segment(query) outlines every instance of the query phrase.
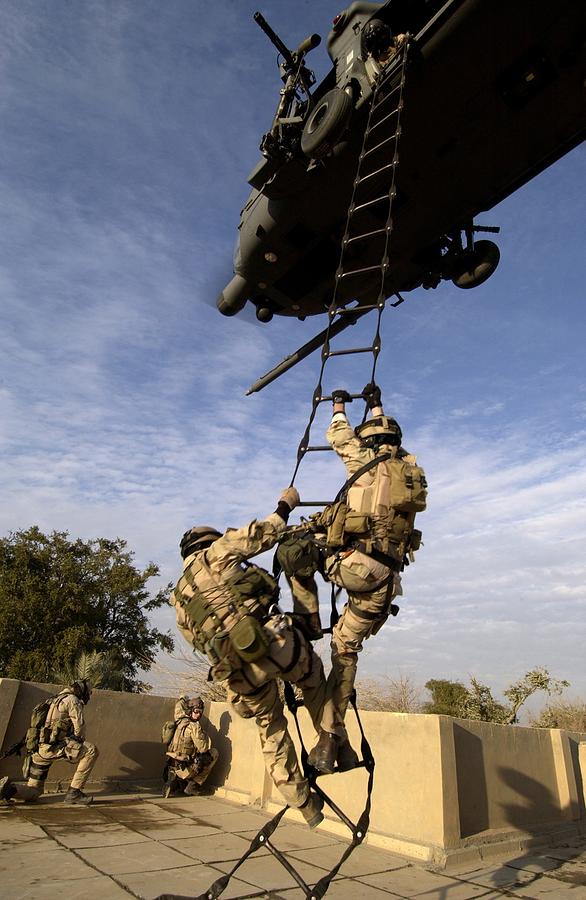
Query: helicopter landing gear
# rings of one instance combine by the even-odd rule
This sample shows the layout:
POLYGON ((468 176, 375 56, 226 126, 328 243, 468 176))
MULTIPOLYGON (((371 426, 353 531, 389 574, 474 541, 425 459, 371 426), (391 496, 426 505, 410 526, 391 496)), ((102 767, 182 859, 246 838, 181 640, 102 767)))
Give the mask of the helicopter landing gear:
POLYGON ((479 240, 471 251, 465 251, 455 265, 451 279, 454 285, 462 289, 469 289, 480 285, 492 275, 497 267, 500 259, 500 252, 498 247, 494 242, 487 240, 479 240))
POLYGON ((256 305, 256 317, 259 322, 266 323, 270 322, 272 319, 274 314, 269 304, 265 301, 259 301, 256 305))

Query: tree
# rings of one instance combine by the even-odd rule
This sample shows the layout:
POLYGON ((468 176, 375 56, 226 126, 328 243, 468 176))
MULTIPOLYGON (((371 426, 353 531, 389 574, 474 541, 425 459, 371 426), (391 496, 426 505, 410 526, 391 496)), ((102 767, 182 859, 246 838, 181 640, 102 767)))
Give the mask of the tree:
POLYGON ((518 681, 505 690, 504 694, 509 703, 504 705, 494 699, 491 689, 472 676, 469 689, 460 683, 446 680, 432 680, 427 682, 425 686, 432 694, 433 701, 424 705, 424 711, 428 713, 445 714, 463 718, 506 724, 515 724, 518 720, 518 712, 523 703, 535 692, 542 690, 549 694, 559 694, 570 684, 564 680, 554 680, 546 668, 537 668, 528 672, 518 681))
POLYGON ((468 693, 466 687, 459 682, 452 681, 445 679, 432 679, 425 683, 425 688, 432 694, 432 700, 424 704, 423 709, 425 713, 443 715, 460 716, 461 704, 468 693))
POLYGON ((530 724, 535 727, 548 728, 558 728, 570 731, 579 732, 586 732, 586 705, 583 701, 569 702, 558 701, 549 704, 544 708, 536 719, 532 719, 530 724))
POLYGON ((386 676, 381 679, 363 679, 357 685, 357 706, 362 709, 367 710, 414 713, 421 712, 420 689, 408 676, 400 675, 396 680, 386 676))
POLYGON ((114 653, 123 674, 122 686, 124 690, 139 691, 149 687, 137 678, 139 668, 148 670, 159 649, 172 650, 174 643, 170 634, 161 632, 149 624, 148 613, 167 603, 171 585, 167 585, 151 597, 145 584, 160 573, 158 567, 150 562, 142 572, 133 563, 133 554, 123 539, 70 540, 67 532, 56 532, 46 535, 34 526, 0 539, 0 675, 27 680, 47 681, 54 670, 66 668, 83 652, 114 653))
POLYGON ((77 680, 87 680, 95 688, 114 690, 122 690, 124 682, 124 673, 121 667, 121 662, 116 651, 108 651, 104 652, 96 651, 89 652, 82 651, 79 656, 62 669, 54 670, 50 675, 50 680, 58 684, 70 685, 77 680))

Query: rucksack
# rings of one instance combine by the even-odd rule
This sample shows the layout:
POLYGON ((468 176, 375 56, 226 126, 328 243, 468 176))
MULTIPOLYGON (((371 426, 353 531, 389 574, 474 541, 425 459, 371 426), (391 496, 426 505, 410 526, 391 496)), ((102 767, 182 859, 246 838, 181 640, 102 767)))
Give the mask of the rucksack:
POLYGON ((177 725, 176 721, 172 720, 168 720, 163 723, 161 734, 161 739, 163 744, 168 748, 171 743, 176 732, 177 725))
POLYGON ((309 577, 317 572, 320 566, 320 552, 313 539, 300 534, 291 533, 280 539, 276 554, 276 559, 279 567, 287 576, 294 576, 309 577))
POLYGON ((40 743, 46 743, 45 725, 49 710, 56 697, 55 695, 37 704, 32 711, 30 725, 26 732, 25 745, 28 754, 32 754, 38 750, 40 743))

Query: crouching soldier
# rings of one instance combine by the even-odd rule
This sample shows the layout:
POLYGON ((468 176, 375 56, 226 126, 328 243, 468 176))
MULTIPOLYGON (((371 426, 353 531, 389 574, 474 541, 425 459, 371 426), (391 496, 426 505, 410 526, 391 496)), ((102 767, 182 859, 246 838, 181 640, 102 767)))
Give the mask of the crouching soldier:
POLYGON ((91 689, 87 680, 77 680, 56 696, 35 708, 35 713, 46 704, 46 718, 35 723, 34 716, 27 735, 27 755, 23 769, 27 781, 26 785, 14 784, 7 777, 0 779, 0 799, 19 799, 33 803, 43 794, 48 772, 53 762, 61 758, 78 765, 65 796, 65 802, 80 805, 89 805, 94 799, 82 791, 99 755, 97 747, 85 740, 84 706, 90 701, 91 689))
POLYGON ((211 744, 211 740, 200 723, 204 707, 202 699, 198 696, 191 701, 183 695, 176 704, 174 715, 174 730, 166 752, 168 759, 163 796, 168 797, 183 790, 186 795, 198 794, 218 759, 219 753, 211 744))
POLYGON ((311 791, 301 771, 279 694, 277 678, 299 685, 316 730, 321 720, 325 693, 325 681, 322 664, 304 633, 277 605, 279 592, 277 582, 263 569, 246 561, 250 558, 273 547, 284 530, 290 513, 300 500, 296 489, 292 487, 283 492, 274 513, 238 529, 228 529, 224 535, 209 526, 194 527, 185 533, 180 546, 185 568, 170 601, 175 607, 179 630, 196 650, 209 656, 213 680, 223 683, 234 712, 244 718, 255 718, 267 770, 288 805, 299 809, 310 827, 315 827, 323 818, 321 797, 311 791))

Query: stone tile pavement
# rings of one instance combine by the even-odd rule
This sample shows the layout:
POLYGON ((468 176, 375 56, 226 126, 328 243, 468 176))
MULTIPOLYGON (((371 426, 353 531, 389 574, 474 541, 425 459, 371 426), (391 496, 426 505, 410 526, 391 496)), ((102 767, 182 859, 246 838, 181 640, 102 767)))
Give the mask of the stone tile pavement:
MULTIPOLYGON (((203 893, 244 854, 252 838, 269 818, 262 810, 242 807, 212 796, 189 797, 165 800, 144 794, 102 794, 86 809, 65 806, 58 795, 46 796, 36 805, 0 804, 0 897, 4 900, 116 900, 132 897, 150 900, 164 893, 194 898, 203 893)), ((417 898, 421 900, 492 900, 501 896, 533 900, 586 900, 586 846, 569 843, 537 853, 534 849, 505 863, 473 864, 444 872, 432 871, 383 850, 364 845, 355 850, 326 893, 328 900, 391 900, 395 898, 417 898)), ((284 819, 273 836, 273 843, 291 860, 307 884, 313 885, 341 858, 345 842, 318 829, 314 832, 284 819)), ((272 900, 301 900, 305 895, 267 848, 249 857, 232 879, 221 898, 266 898, 272 900)))

